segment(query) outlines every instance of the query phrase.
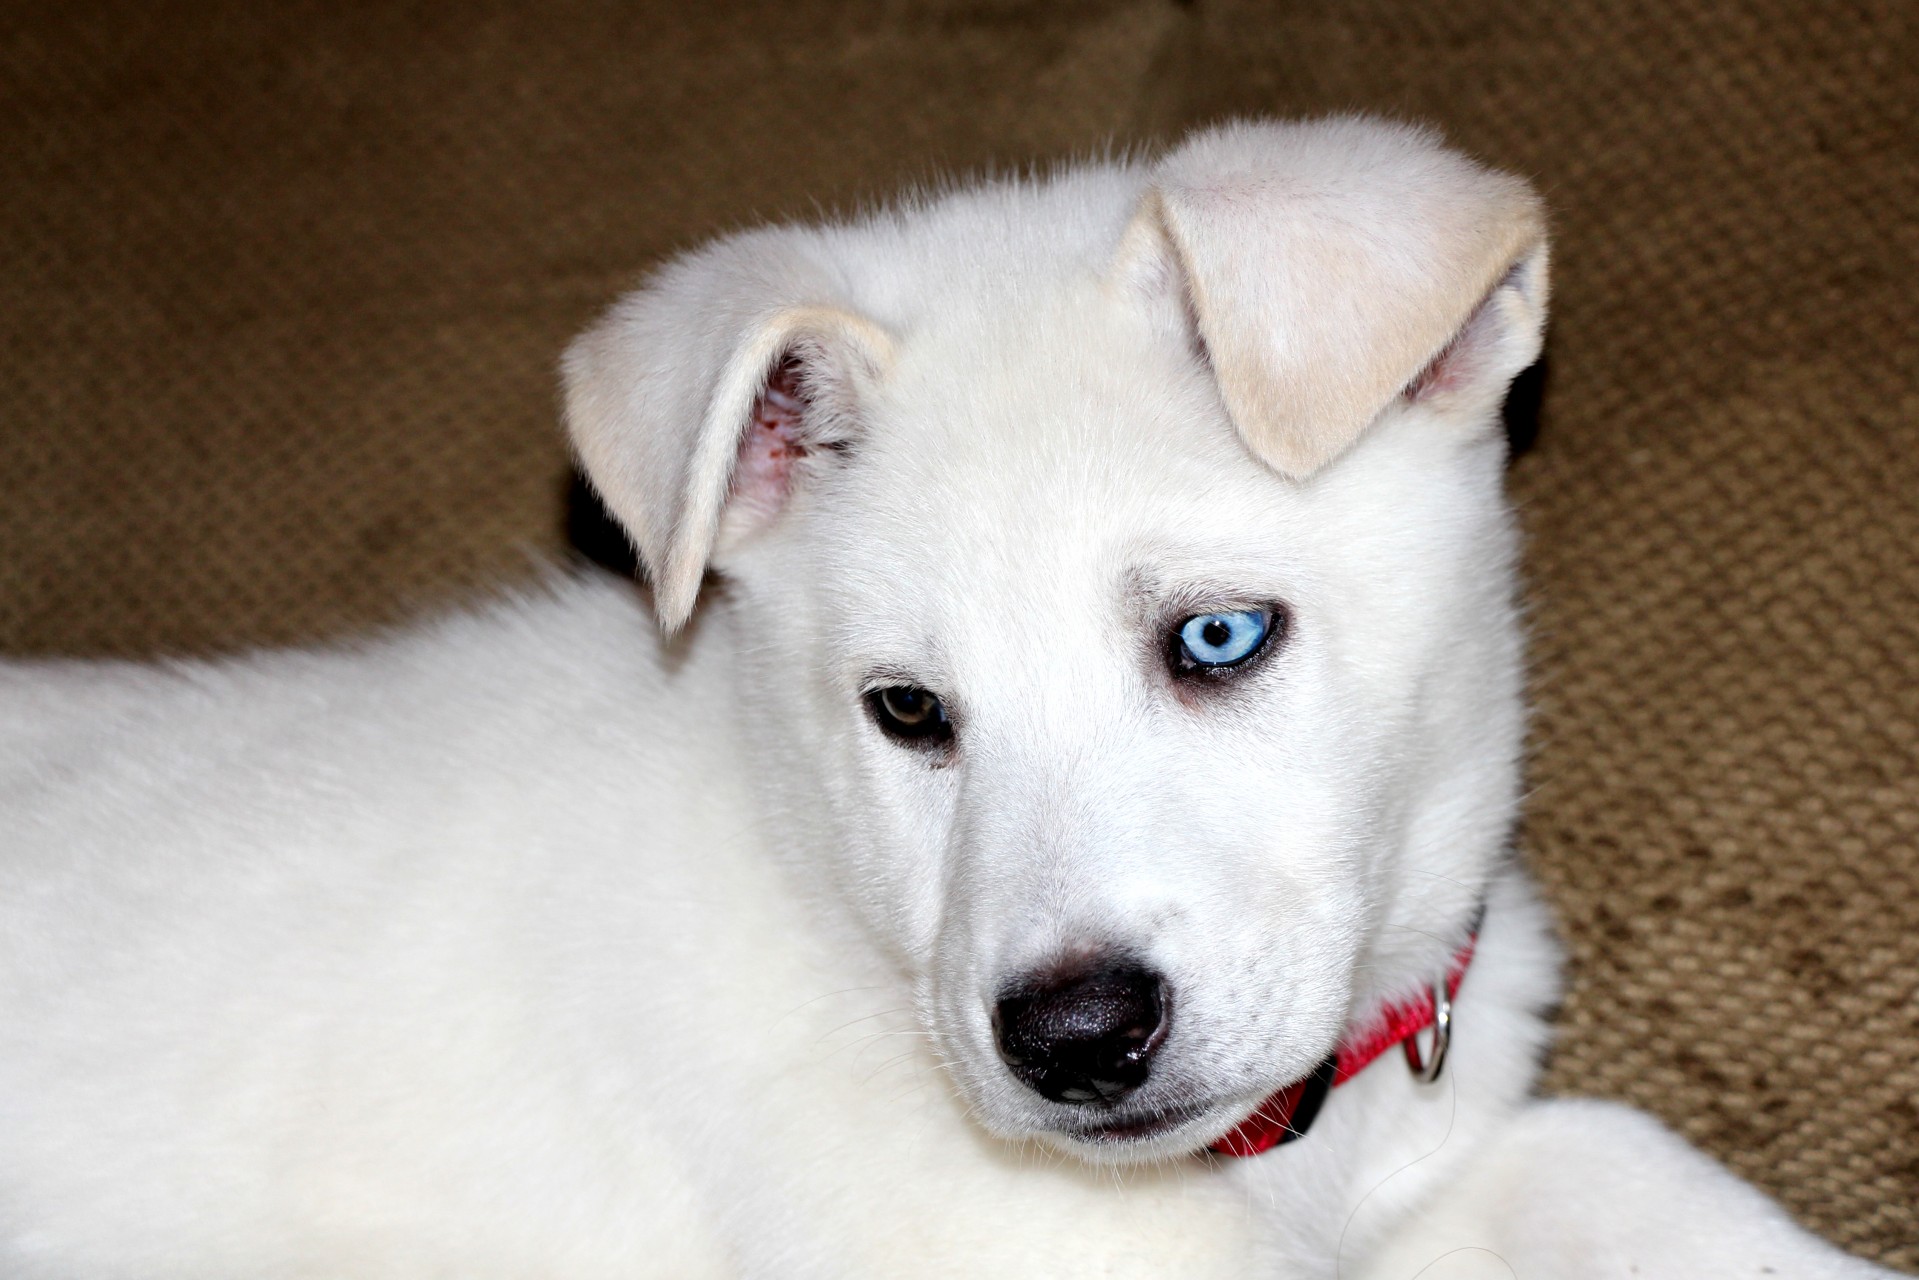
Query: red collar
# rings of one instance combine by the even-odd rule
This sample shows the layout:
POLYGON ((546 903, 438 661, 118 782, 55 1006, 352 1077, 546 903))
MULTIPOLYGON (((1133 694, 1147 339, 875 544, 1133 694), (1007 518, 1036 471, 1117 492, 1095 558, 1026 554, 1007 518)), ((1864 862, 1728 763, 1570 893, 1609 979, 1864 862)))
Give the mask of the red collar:
MULTIPOLYGON (((1384 1006, 1374 1017, 1349 1034, 1313 1073, 1273 1093, 1251 1116, 1209 1148, 1216 1154, 1234 1157, 1251 1157, 1304 1135, 1332 1087, 1348 1082, 1394 1045, 1403 1044, 1436 1024, 1436 996, 1430 987, 1415 997, 1384 1006)), ((1456 954, 1445 979, 1447 999, 1454 997, 1475 949, 1477 929, 1456 954)))

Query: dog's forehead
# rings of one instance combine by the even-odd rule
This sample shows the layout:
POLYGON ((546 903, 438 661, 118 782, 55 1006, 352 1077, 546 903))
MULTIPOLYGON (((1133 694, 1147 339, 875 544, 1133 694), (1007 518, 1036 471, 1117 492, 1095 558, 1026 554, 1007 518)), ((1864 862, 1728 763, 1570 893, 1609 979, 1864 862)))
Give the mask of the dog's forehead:
POLYGON ((1238 438, 1203 367, 1176 335, 1157 330, 1122 300, 1092 286, 1033 287, 1007 290, 985 314, 948 318, 915 334, 869 407, 865 431, 833 495, 825 528, 831 579, 856 584, 847 598, 863 611, 910 611, 937 631, 973 625, 985 600, 996 612, 1071 606, 1112 616, 1123 595, 1160 565, 1191 566, 1207 549, 1236 544, 1241 528, 1270 528, 1292 504, 1292 486, 1253 457, 1238 438))
POLYGON ((1146 187, 1146 172, 1128 166, 1067 172, 1047 181, 1002 181, 935 200, 907 219, 881 218, 830 237, 830 253, 858 285, 856 305, 893 335, 890 363, 862 407, 862 434, 833 518, 855 532, 860 559, 941 560, 966 545, 977 562, 1018 566, 1040 554, 1073 555, 1097 544, 1096 534, 1133 535, 1174 521, 1173 513, 1286 501, 1288 484, 1252 453, 1234 426, 1179 296, 1140 283, 1121 268, 1122 239, 1146 187), (945 531, 939 539, 887 536, 932 520, 945 531))

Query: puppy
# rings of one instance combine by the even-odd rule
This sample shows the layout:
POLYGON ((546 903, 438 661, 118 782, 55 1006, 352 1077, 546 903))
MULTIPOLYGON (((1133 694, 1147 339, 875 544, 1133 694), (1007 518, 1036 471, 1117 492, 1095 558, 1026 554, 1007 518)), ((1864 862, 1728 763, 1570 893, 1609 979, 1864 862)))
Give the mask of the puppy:
POLYGON ((1758 1194, 1632 1111, 1529 1098, 1557 965, 1544 911, 1510 855, 1523 727, 1513 519, 1501 491, 1500 397, 1539 350, 1548 294, 1545 217, 1533 192, 1404 127, 1344 119, 1204 131, 1165 156, 928 196, 852 223, 749 231, 670 263, 566 353, 567 418, 580 459, 638 547, 652 591, 584 578, 360 647, 171 666, 24 664, 5 669, 0 767, 0 1272, 10 1277, 824 1276, 1837 1277, 1885 1274, 1813 1240, 1758 1194))

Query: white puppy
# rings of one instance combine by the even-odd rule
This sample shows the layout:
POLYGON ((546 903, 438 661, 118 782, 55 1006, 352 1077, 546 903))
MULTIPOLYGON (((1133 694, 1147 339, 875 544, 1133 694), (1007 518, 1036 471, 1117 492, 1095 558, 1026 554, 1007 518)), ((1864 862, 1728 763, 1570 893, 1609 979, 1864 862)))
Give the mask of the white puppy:
POLYGON ((0 676, 0 1274, 7 1277, 746 1276, 1862 1276, 1881 1274, 1798 1231, 1777 1208, 1641 1116, 1612 1106, 1529 1100, 1557 963, 1543 911, 1510 857, 1522 741, 1521 650, 1497 411, 1507 382, 1538 353, 1547 293, 1545 222, 1534 194, 1403 127, 1339 120, 1202 132, 1164 158, 974 187, 841 225, 750 231, 673 262, 575 345, 564 364, 576 448, 643 555, 664 640, 630 585, 585 580, 359 648, 168 666, 17 664, 0 676))

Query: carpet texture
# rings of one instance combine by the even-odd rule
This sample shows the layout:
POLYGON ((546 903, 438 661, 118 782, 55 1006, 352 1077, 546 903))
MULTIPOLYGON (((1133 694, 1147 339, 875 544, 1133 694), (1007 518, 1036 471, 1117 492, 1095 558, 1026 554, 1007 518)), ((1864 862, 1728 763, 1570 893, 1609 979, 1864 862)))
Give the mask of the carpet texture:
POLYGON ((1495 3, 983 0, 676 4, 16 4, 0 16, 0 557, 0 647, 16 652, 181 653, 300 641, 391 621, 525 575, 562 551, 566 459, 556 425, 553 365, 566 339, 659 255, 745 222, 855 204, 916 180, 1163 138, 1225 113, 1365 109, 1436 121, 1467 149, 1537 180, 1555 210, 1557 307, 1539 444, 1513 468, 1527 530, 1538 715, 1526 847, 1568 934, 1573 976, 1548 1085, 1645 1105, 1782 1199, 1802 1221, 1859 1253, 1919 1272, 1919 357, 1919 48, 1904 0, 1495 3))

